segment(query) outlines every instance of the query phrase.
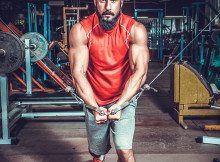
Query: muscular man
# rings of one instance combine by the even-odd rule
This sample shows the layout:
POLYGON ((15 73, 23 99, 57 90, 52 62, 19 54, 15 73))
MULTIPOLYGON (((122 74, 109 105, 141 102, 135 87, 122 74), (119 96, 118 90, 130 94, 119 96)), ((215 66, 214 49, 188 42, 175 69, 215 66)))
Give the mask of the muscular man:
POLYGON ((86 104, 97 107, 105 112, 104 115, 85 109, 87 132, 90 153, 94 157, 93 162, 99 162, 104 161, 104 156, 110 149, 110 132, 112 132, 113 139, 118 156, 118 162, 134 162, 135 160, 132 148, 133 137, 135 126, 135 111, 137 104, 136 94, 145 82, 148 68, 149 54, 147 43, 148 39, 145 27, 130 17, 120 12, 123 5, 123 0, 94 0, 96 12, 72 27, 69 37, 70 46, 69 57, 72 76, 74 85, 80 97, 84 100, 86 104), (113 115, 110 113, 113 109, 128 101, 130 101, 129 106, 113 115))

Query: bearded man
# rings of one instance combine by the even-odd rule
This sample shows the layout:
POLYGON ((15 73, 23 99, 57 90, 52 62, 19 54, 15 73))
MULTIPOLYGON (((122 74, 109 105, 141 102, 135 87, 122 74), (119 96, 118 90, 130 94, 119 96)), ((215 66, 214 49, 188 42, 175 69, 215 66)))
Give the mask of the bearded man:
POLYGON ((104 111, 104 115, 100 115, 98 112, 85 109, 86 122, 89 150, 93 157, 93 162, 99 162, 104 161, 106 155, 111 148, 110 141, 110 133, 111 131, 118 158, 118 162, 134 162, 135 160, 132 148, 133 139, 135 127, 135 112, 137 104, 136 94, 144 83, 146 79, 149 59, 149 53, 147 45, 148 38, 146 28, 140 23, 128 16, 123 14, 121 11, 124 1, 122 0, 94 0, 94 4, 96 12, 72 27, 69 37, 70 48, 69 53, 70 66, 74 85, 79 96, 83 99, 86 104, 96 107, 104 111), (110 111, 130 100, 129 106, 113 115, 110 111))

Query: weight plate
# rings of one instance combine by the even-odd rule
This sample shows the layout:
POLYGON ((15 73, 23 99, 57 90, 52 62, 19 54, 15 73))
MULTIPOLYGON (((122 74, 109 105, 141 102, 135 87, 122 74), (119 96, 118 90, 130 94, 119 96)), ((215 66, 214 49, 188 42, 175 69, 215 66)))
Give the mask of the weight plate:
POLYGON ((47 54, 48 48, 49 45, 47 41, 44 37, 44 36, 36 32, 31 32, 24 34, 21 38, 21 39, 24 43, 25 39, 30 39, 30 46, 34 46, 34 49, 31 49, 31 62, 36 62, 43 59, 47 54))
POLYGON ((24 52, 24 47, 21 41, 17 37, 12 34, 8 32, 6 32, 0 31, 0 73, 9 73, 18 69, 21 65, 24 60, 25 53, 24 52))
POLYGON ((63 52, 59 52, 57 55, 57 57, 59 60, 60 61, 68 60, 68 55, 67 55, 63 52))

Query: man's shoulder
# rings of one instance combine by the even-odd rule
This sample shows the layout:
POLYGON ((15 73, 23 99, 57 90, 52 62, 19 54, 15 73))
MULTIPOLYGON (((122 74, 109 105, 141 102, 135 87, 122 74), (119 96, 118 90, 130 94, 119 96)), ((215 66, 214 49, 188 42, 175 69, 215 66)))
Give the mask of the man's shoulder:
POLYGON ((128 22, 133 23, 137 20, 134 19, 130 16, 126 15, 122 13, 121 12, 122 20, 124 23, 128 22))
POLYGON ((97 20, 96 15, 96 13, 93 13, 93 14, 89 16, 81 21, 80 22, 80 23, 86 32, 87 33, 93 29, 94 25, 96 25, 97 21, 96 18, 97 20))
POLYGON ((143 38, 147 37, 147 32, 145 26, 141 23, 136 21, 132 27, 131 32, 131 40, 130 38, 131 42, 135 42, 140 39, 141 40, 143 38))
POLYGON ((122 16, 129 19, 134 19, 132 17, 123 13, 121 13, 122 16))
POLYGON ((141 30, 146 29, 145 26, 141 23, 136 21, 134 24, 135 29, 137 30, 141 30))
MULTIPOLYGON (((71 29, 69 36, 70 42, 74 40, 78 40, 82 40, 83 42, 87 40, 86 32, 85 31, 83 27, 80 23, 76 23, 71 29)), ((76 42, 78 41, 74 41, 76 42)))
POLYGON ((93 13, 93 14, 85 18, 81 21, 80 20, 80 24, 83 24, 81 25, 86 24, 92 24, 92 23, 94 20, 96 13, 93 13))

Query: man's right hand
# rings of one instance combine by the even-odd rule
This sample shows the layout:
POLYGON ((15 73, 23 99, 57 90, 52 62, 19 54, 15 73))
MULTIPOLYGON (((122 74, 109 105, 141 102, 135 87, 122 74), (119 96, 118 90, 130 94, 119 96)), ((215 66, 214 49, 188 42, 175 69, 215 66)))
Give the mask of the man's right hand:
POLYGON ((102 107, 100 107, 98 108, 104 111, 104 115, 102 115, 95 111, 93 111, 93 114, 95 118, 96 123, 98 124, 102 124, 106 123, 107 119, 107 109, 102 107))

